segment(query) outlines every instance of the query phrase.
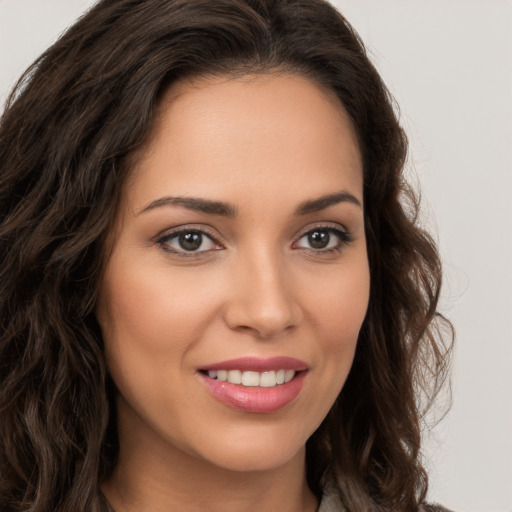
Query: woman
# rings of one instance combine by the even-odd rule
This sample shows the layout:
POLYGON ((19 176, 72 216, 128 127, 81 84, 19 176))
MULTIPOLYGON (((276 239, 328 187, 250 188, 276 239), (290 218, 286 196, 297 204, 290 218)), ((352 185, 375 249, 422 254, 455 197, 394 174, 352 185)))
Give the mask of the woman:
POLYGON ((0 508, 3 512, 172 510, 395 511, 423 510, 428 479, 420 461, 420 419, 445 377, 449 350, 439 334, 446 322, 436 311, 442 270, 432 239, 416 225, 417 202, 402 178, 407 142, 396 118, 388 92, 366 56, 362 43, 343 17, 324 1, 242 0, 102 0, 62 36, 27 73, 8 103, 0 130, 1 332, 0 508))

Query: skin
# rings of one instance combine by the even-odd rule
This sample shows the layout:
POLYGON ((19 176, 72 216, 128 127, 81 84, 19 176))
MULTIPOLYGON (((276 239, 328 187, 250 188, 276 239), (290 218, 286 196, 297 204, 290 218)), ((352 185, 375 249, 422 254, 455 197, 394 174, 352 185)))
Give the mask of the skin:
POLYGON ((352 124, 337 98, 308 79, 290 74, 206 78, 174 84, 161 103, 150 139, 134 161, 134 170, 126 187, 118 221, 113 251, 104 275, 97 314, 103 332, 107 364, 118 389, 119 462, 111 479, 103 484, 102 489, 116 512, 139 511, 315 511, 318 505, 305 480, 305 443, 326 415, 347 379, 369 298, 369 273, 364 229, 362 163, 352 124), (242 412, 217 401, 206 388, 197 371, 206 365, 244 356, 289 356, 305 361, 308 367, 302 390, 292 402, 276 412, 266 414, 242 412), (236 217, 195 211, 186 206, 158 200, 167 196, 205 199, 230 203, 236 217), (200 250, 185 252, 174 232, 178 229, 206 230, 200 250), (307 213, 296 214, 301 204, 341 192, 346 195, 307 213), (313 247, 307 234, 315 228, 330 239, 326 249, 313 247), (333 228, 349 234, 350 241, 336 234, 333 228))

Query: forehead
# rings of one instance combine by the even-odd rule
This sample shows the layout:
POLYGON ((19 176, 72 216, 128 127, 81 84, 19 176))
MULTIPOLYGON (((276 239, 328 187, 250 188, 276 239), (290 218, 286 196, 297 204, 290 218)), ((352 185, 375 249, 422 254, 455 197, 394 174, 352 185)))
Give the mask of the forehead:
POLYGON ((322 195, 327 187, 344 188, 347 184, 362 194, 362 177, 361 158, 352 122, 336 95, 307 78, 291 74, 275 75, 249 75, 241 77, 209 77, 183 81, 173 85, 163 98, 156 114, 153 128, 147 144, 139 153, 130 184, 130 200, 135 207, 166 189, 175 194, 188 194, 193 187, 194 195, 212 195, 235 194, 250 186, 253 191, 265 194, 269 183, 290 192, 293 188, 308 187, 310 195, 322 195))

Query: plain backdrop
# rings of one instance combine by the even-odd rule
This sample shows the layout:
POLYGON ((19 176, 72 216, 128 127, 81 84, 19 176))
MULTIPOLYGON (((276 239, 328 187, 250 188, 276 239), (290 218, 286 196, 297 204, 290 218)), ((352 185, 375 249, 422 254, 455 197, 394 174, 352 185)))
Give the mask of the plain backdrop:
MULTIPOLYGON (((400 105, 401 118, 410 139, 411 149, 408 171, 422 189, 424 222, 437 234, 445 267, 445 284, 443 289, 441 309, 455 324, 457 335, 453 372, 453 404, 450 412, 434 429, 425 432, 425 458, 431 479, 429 498, 460 512, 512 512, 512 88, 512 1, 505 0, 333 0, 334 4, 346 15, 367 44, 371 57, 400 105)), ((59 34, 94 2, 90 0, 0 0, 0 106, 19 75, 59 34)))

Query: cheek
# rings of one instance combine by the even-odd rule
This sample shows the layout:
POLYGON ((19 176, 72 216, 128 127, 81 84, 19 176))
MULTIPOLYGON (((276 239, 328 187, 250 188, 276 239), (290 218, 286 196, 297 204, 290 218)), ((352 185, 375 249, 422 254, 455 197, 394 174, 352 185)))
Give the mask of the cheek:
POLYGON ((182 366, 187 354, 201 339, 202 318, 209 314, 193 279, 184 280, 149 263, 124 267, 119 261, 111 265, 103 283, 102 295, 97 314, 103 335, 107 365, 117 388, 127 404, 144 417, 145 421, 154 425, 158 423, 151 411, 164 411, 171 403, 175 405, 181 394, 169 394, 168 390, 179 389, 182 366))
POLYGON ((344 342, 354 345, 366 314, 369 300, 370 277, 367 263, 364 259, 359 265, 351 267, 349 273, 343 269, 338 273, 333 272, 329 279, 323 282, 323 288, 310 296, 310 301, 316 313, 316 327, 324 333, 327 339, 332 340, 334 349, 338 348, 343 351, 344 342))
POLYGON ((329 281, 325 281, 322 293, 312 294, 310 298, 311 307, 315 313, 310 313, 314 320, 311 324, 317 341, 318 353, 317 367, 322 373, 321 380, 324 387, 322 395, 321 406, 325 413, 329 409, 341 390, 351 369, 360 330, 366 314, 369 298, 369 287, 370 281, 367 263, 351 267, 351 272, 340 271, 338 276, 334 272, 329 281))
POLYGON ((145 264, 130 268, 120 265, 109 272, 105 278, 101 304, 98 310, 98 317, 107 346, 122 343, 124 347, 131 345, 138 347, 149 356, 159 356, 170 351, 184 351, 198 335, 205 320, 211 316, 214 305, 211 297, 215 292, 215 282, 210 292, 205 286, 206 281, 198 274, 163 271, 155 265, 145 264))

